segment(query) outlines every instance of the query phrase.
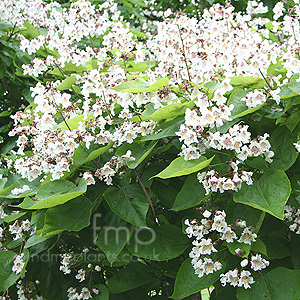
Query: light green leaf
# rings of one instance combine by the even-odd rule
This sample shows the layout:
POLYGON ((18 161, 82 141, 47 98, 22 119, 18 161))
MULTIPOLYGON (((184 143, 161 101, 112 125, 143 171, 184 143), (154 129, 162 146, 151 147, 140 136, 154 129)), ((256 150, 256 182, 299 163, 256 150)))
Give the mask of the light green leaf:
POLYGON ((227 103, 228 106, 232 104, 235 106, 231 112, 231 116, 234 118, 239 114, 248 109, 248 108, 245 101, 241 100, 243 98, 247 95, 248 91, 240 88, 236 88, 231 94, 227 103))
POLYGON ((265 85, 265 80, 259 77, 243 76, 234 76, 236 77, 231 77, 231 79, 230 84, 236 86, 241 86, 247 88, 253 88, 260 89, 264 87, 265 85))
POLYGON ((151 85, 146 81, 140 78, 138 78, 138 79, 130 81, 128 81, 117 86, 113 88, 115 91, 120 92, 129 92, 133 93, 142 92, 147 92, 156 91, 160 89, 163 89, 163 87, 168 85, 169 80, 168 78, 164 78, 160 79, 156 82, 151 85))
POLYGON ((146 110, 142 115, 144 116, 148 119, 155 121, 169 120, 174 118, 180 115, 185 114, 186 109, 188 108, 192 109, 195 105, 193 101, 189 101, 191 102, 180 103, 176 103, 170 104, 159 109, 148 115, 146 110))
POLYGON ((8 223, 12 222, 25 215, 28 212, 19 212, 21 213, 6 215, 8 216, 4 217, 4 221, 8 223))
POLYGON ((292 300, 300 300, 300 270, 292 270, 280 267, 279 267, 272 270, 264 276, 260 276, 259 280, 255 281, 257 282, 251 286, 251 289, 244 289, 242 288, 238 289, 237 296, 238 300, 281 300, 285 299, 292 300))
POLYGON ((111 142, 107 145, 99 148, 99 146, 98 144, 94 144, 90 145, 90 148, 88 149, 85 147, 80 145, 75 151, 73 155, 73 160, 75 165, 78 166, 82 165, 97 158, 111 148, 114 143, 115 142, 111 142))
POLYGON ((120 188, 114 187, 110 188, 104 193, 104 197, 110 208, 118 215, 124 220, 138 227, 147 227, 145 219, 149 206, 147 199, 143 191, 140 186, 136 185, 130 185, 120 188))
POLYGON ((24 204, 22 208, 29 209, 41 209, 48 208, 63 204, 72 199, 77 197, 86 192, 87 187, 85 179, 82 178, 78 186, 71 182, 63 179, 55 181, 51 181, 44 184, 39 188, 36 194, 37 199, 32 206, 32 200, 27 199, 27 203, 25 198, 23 203, 20 205, 24 204))
POLYGON ((68 77, 61 82, 62 83, 58 85, 57 89, 61 91, 62 90, 69 90, 76 81, 77 80, 75 76, 72 76, 68 77))
POLYGON ((214 156, 209 159, 206 159, 206 157, 202 156, 198 159, 186 161, 183 156, 181 156, 172 161, 170 165, 158 174, 152 177, 158 177, 164 179, 186 175, 197 172, 203 169, 208 166, 211 162, 213 160, 214 156))
POLYGON ((205 195, 205 189, 204 189, 202 184, 200 184, 197 178, 196 174, 192 174, 190 175, 189 175, 185 182, 183 186, 177 195, 174 203, 172 208, 171 209, 175 211, 178 211, 190 208, 199 205, 201 200, 203 200, 207 199, 210 195, 205 195))
POLYGON ((63 122, 54 126, 54 129, 59 128, 62 130, 67 130, 72 129, 70 130, 77 129, 81 123, 85 121, 95 120, 95 118, 93 114, 89 114, 87 115, 79 115, 74 117, 70 119, 66 119, 66 122, 63 122))
POLYGON ((175 282, 174 291, 170 298, 177 300, 179 300, 196 293, 200 291, 213 285, 219 278, 221 273, 224 272, 224 267, 220 270, 211 274, 204 276, 200 278, 196 275, 190 259, 188 257, 182 264, 177 274, 175 282))
POLYGON ((292 90, 295 93, 300 94, 300 82, 296 81, 299 80, 299 74, 294 74, 291 78, 289 84, 288 83, 288 88, 292 90))
POLYGON ((261 108, 267 104, 265 103, 264 103, 260 105, 255 107, 250 108, 240 113, 233 118, 233 119, 240 118, 246 115, 253 113, 261 108))
POLYGON ((133 72, 139 72, 137 73, 143 72, 148 69, 151 68, 146 64, 141 62, 139 63, 130 62, 130 64, 127 68, 127 71, 132 73, 133 72))
POLYGON ((0 191, 0 197, 7 198, 22 198, 33 193, 40 184, 40 178, 39 178, 31 182, 26 179, 20 178, 17 181, 12 184, 8 181, 4 187, 5 188, 0 191), (14 189, 18 188, 19 189, 23 188, 24 185, 27 185, 29 188, 30 189, 17 195, 11 193, 14 189))
POLYGON ((183 117, 178 116, 178 117, 170 121, 165 122, 162 124, 160 126, 157 130, 161 130, 159 132, 151 135, 147 135, 147 136, 141 138, 142 141, 154 140, 158 140, 163 138, 168 137, 176 136, 176 132, 178 132, 180 127, 180 125, 184 123, 184 120, 182 120, 183 117))
POLYGON ((236 241, 229 243, 224 242, 224 245, 226 245, 231 254, 236 255, 235 249, 240 249, 242 252, 242 257, 243 257, 247 258, 249 254, 251 249, 251 245, 243 243, 240 243, 236 241))
POLYGON ((251 185, 243 184, 241 189, 237 192, 235 192, 233 198, 235 202, 245 204, 269 213, 279 219, 284 219, 284 208, 287 201, 291 192, 291 188, 289 180, 284 171, 273 169, 269 171, 264 173, 262 177, 251 185))
POLYGON ((127 165, 130 169, 134 169, 135 168, 141 163, 142 163, 145 158, 149 155, 156 145, 157 141, 155 142, 151 142, 148 146, 144 146, 144 147, 139 144, 135 143, 136 144, 123 144, 116 152, 116 156, 121 156, 125 154, 129 149, 132 153, 130 155, 136 159, 133 161, 126 161, 127 165))
POLYGON ((72 231, 79 231, 85 227, 89 226, 90 222, 91 212, 94 205, 89 199, 83 196, 80 196, 62 205, 48 209, 46 213, 44 226, 41 235, 43 237, 54 235, 65 230, 72 231))
POLYGON ((163 224, 163 225, 153 228, 136 229, 127 247, 132 254, 136 256, 144 258, 150 260, 159 261, 163 261, 172 259, 177 257, 185 251, 188 245, 188 238, 183 234, 181 229, 175 225, 167 224, 163 224))

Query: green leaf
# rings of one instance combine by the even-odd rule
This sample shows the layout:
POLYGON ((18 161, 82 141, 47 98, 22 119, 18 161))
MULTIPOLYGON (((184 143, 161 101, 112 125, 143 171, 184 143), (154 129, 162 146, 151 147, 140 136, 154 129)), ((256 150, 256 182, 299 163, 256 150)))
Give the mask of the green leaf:
POLYGON ((88 149, 85 147, 80 145, 75 151, 72 158, 74 162, 75 166, 80 166, 84 164, 97 158, 111 148, 114 143, 115 142, 111 142, 107 145, 99 148, 99 145, 95 144, 89 146, 91 147, 88 149))
POLYGON ((149 271, 149 267, 146 266, 140 263, 132 263, 125 268, 120 270, 110 278, 108 282, 108 286, 109 292, 115 294, 125 292, 136 288, 144 285, 153 281, 153 277, 149 271))
POLYGON ((264 88, 265 84, 265 81, 261 78, 257 77, 245 76, 236 76, 231 78, 230 84, 236 86, 241 86, 247 88, 254 88, 259 89, 264 88))
POLYGON ((247 258, 249 254, 251 249, 251 245, 243 243, 240 243, 236 241, 229 243, 224 242, 224 243, 227 247, 231 254, 236 255, 235 250, 239 248, 242 252, 242 257, 243 257, 247 258))
POLYGON ((284 208, 287 201, 291 192, 291 188, 289 180, 284 171, 272 169, 271 171, 265 172, 261 178, 253 183, 253 185, 247 185, 243 183, 242 187, 239 192, 235 192, 233 198, 235 202, 245 204, 269 213, 279 219, 284 219, 284 208))
POLYGON ((240 118, 244 116, 255 112, 267 104, 265 103, 264 103, 260 105, 252 108, 250 108, 240 113, 233 118, 233 119, 240 118))
POLYGON ((170 121, 165 122, 158 127, 157 130, 159 130, 159 132, 154 134, 145 136, 141 138, 142 141, 155 140, 164 139, 162 138, 176 136, 176 132, 179 131, 180 125, 184 123, 181 116, 178 116, 178 117, 170 121))
MULTIPOLYGON (((83 65, 75 66, 77 65, 70 62, 66 62, 68 63, 65 63, 65 67, 63 68, 62 69, 63 73, 70 74, 75 74, 73 73, 81 74, 88 69, 84 68, 86 67, 81 66, 83 65)), ((50 72, 50 74, 54 75, 58 75, 62 76, 61 70, 57 68, 50 72)))
POLYGON ((138 63, 130 62, 130 64, 127 68, 127 71, 130 72, 139 72, 137 73, 143 72, 150 68, 147 64, 140 62, 138 63))
POLYGON ((182 210, 199 205, 201 200, 207 199, 210 195, 205 195, 205 189, 204 189, 202 184, 200 184, 197 178, 196 174, 192 174, 187 177, 187 178, 183 186, 177 195, 174 203, 172 208, 171 209, 175 211, 178 211, 182 210))
POLYGON ((279 267, 272 270, 264 276, 260 276, 256 283, 252 285, 251 289, 238 289, 237 296, 238 300, 280 300, 284 299, 293 300, 299 300, 300 296, 300 271, 286 269, 286 268, 279 267))
POLYGON ((231 112, 231 116, 234 118, 239 114, 244 111, 248 109, 246 102, 241 100, 243 98, 247 95, 248 91, 240 88, 236 88, 231 94, 227 103, 228 107, 231 104, 235 105, 234 106, 233 110, 231 112))
POLYGON ((257 253, 260 253, 264 255, 264 256, 268 256, 267 249, 266 245, 265 244, 260 238, 257 238, 255 242, 252 244, 251 249, 253 251, 257 253))
POLYGON ((10 186, 8 181, 3 189, 0 192, 0 197, 7 198, 22 198, 33 193, 35 190, 40 184, 40 178, 37 179, 31 182, 26 179, 20 178, 18 178, 18 180, 12 184, 10 186), (12 191, 13 190, 17 188, 19 189, 23 188, 24 184, 25 185, 29 186, 29 190, 26 191, 17 195, 11 193, 12 191))
POLYGON ((175 282, 174 291, 170 298, 177 300, 182 299, 188 296, 196 293, 202 290, 211 286, 219 279, 220 275, 224 270, 224 267, 220 270, 211 274, 204 276, 200 278, 196 275, 195 276, 195 271, 191 263, 191 259, 187 258, 182 264, 177 274, 175 282))
POLYGON ((32 206, 32 201, 28 201, 28 208, 26 205, 22 208, 31 209, 39 209, 48 208, 63 204, 70 200, 79 196, 85 192, 87 188, 86 181, 82 178, 79 183, 78 187, 73 183, 69 181, 61 179, 61 180, 47 182, 40 187, 36 194, 37 200, 32 206))
POLYGON ((25 31, 21 31, 22 35, 23 35, 28 39, 34 38, 40 35, 40 32, 32 25, 27 21, 24 21, 24 25, 27 30, 25 31))
POLYGON ((114 187, 110 188, 104 193, 104 197, 110 208, 118 215, 124 220, 138 227, 147 227, 145 220, 146 216, 149 206, 147 199, 143 191, 140 186, 136 185, 130 185, 118 188, 114 187))
POLYGON ((281 99, 286 99, 294 97, 298 95, 299 94, 292 91, 294 90, 292 90, 287 86, 289 85, 285 85, 280 88, 281 89, 279 95, 281 99))
POLYGON ((94 205, 89 199, 83 196, 80 196, 62 205, 48 209, 46 213, 44 226, 41 235, 43 237, 54 235, 59 233, 65 230, 72 231, 79 231, 84 228, 89 226, 90 222, 91 212, 94 205))
POLYGON ((191 102, 180 103, 176 103, 170 104, 159 109, 150 114, 151 115, 143 113, 143 116, 148 117, 146 118, 155 121, 170 120, 180 115, 185 114, 186 109, 188 108, 192 109, 195 105, 193 101, 189 101, 191 102))
POLYGON ((156 91, 163 88, 168 85, 169 80, 168 78, 164 78, 160 79, 156 82, 151 85, 146 81, 142 79, 138 78, 138 79, 130 81, 128 81, 117 86, 113 88, 115 91, 120 92, 129 92, 133 93, 142 92, 147 92, 156 91))
POLYGON ((5 291, 17 281, 20 276, 24 273, 26 266, 27 263, 29 259, 29 252, 25 249, 23 253, 24 253, 24 255, 22 259, 25 263, 25 264, 22 270, 19 274, 12 272, 12 268, 14 265, 14 256, 18 254, 14 252, 9 250, 5 251, 0 251, 0 271, 1 269, 0 276, 0 292, 4 292, 5 291))
POLYGON ((4 221, 8 223, 12 222, 25 215, 28 212, 19 212, 21 213, 6 215, 8 216, 4 217, 4 221))
MULTIPOLYGON (((118 217, 119 218, 113 218, 113 221, 108 225, 103 226, 101 230, 95 243, 105 254, 108 260, 111 264, 115 261, 122 250, 131 237, 133 232, 134 227, 129 225, 128 223, 118 217)), ((114 216, 118 216, 114 214, 114 216)))
POLYGON ((136 159, 133 161, 126 161, 127 165, 130 169, 134 169, 135 168, 141 163, 142 163, 145 158, 149 155, 156 145, 157 141, 156 142, 152 142, 147 146, 144 147, 139 144, 135 143, 131 144, 123 144, 116 152, 116 156, 121 156, 125 154, 129 149, 132 153, 130 155, 136 159))
POLYGON ((286 123, 284 123, 291 132, 294 130, 300 121, 300 111, 298 108, 296 111, 291 114, 285 122, 286 123))
POLYGON ((288 88, 292 90, 295 93, 300 94, 300 82, 296 81, 299 80, 299 74, 294 74, 291 78, 289 84, 288 83, 288 88))
POLYGON ((54 126, 54 130, 58 128, 62 130, 67 130, 72 129, 70 130, 76 129, 79 127, 80 123, 86 121, 95 120, 95 118, 93 114, 90 114, 86 115, 79 115, 65 121, 61 123, 54 126))
POLYGON ((92 299, 95 300, 109 300, 109 292, 107 288, 104 284, 98 284, 93 287, 100 291, 98 295, 93 295, 92 299))
POLYGON ((6 72, 6 68, 4 64, 0 58, 0 79, 1 79, 5 76, 6 72))
POLYGON ((132 254, 136 256, 144 258, 149 260, 160 261, 169 260, 177 257, 185 251, 188 245, 188 238, 183 234, 181 229, 175 225, 167 224, 162 225, 154 228, 136 229, 127 247, 132 254))
POLYGON ((273 168, 284 170, 284 171, 290 168, 295 162, 298 156, 299 152, 295 148, 293 144, 297 142, 297 132, 292 133, 284 126, 280 126, 272 133, 269 140, 271 144, 272 148, 271 148, 274 152, 273 162, 269 165, 273 168))
POLYGON ((206 157, 202 156, 198 159, 186 161, 183 156, 181 156, 172 161, 170 165, 161 172, 158 174, 152 177, 158 177, 164 179, 186 175, 197 172, 203 169, 208 166, 209 166, 210 162, 213 160, 214 156, 210 159, 206 159, 206 157))
POLYGON ((77 80, 75 76, 72 76, 68 77, 61 82, 62 83, 58 85, 57 89, 61 91, 62 90, 69 90, 76 81, 77 80))

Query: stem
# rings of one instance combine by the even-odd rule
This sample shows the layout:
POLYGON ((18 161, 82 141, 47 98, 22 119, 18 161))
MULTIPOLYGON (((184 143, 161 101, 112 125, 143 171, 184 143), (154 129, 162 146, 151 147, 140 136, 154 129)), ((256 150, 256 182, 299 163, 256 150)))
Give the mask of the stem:
POLYGON ((59 112, 64 122, 69 130, 71 131, 71 129, 68 124, 64 116, 63 115, 61 110, 55 102, 52 102, 56 108, 59 112))
POLYGON ((159 225, 160 225, 156 216, 153 204, 148 194, 144 185, 136 168, 134 169, 140 184, 141 184, 142 187, 144 192, 151 207, 155 220, 155 222, 159 225))
POLYGON ((259 67, 258 69, 259 71, 266 83, 271 90, 273 90, 273 88, 272 88, 267 80, 261 71, 259 67))
POLYGON ((191 83, 191 79, 189 71, 187 62, 185 52, 185 48, 182 36, 181 34, 179 25, 177 23, 177 25, 179 32, 180 37, 182 44, 183 51, 183 55, 187 71, 189 80, 191 83))
POLYGON ((14 31, 16 27, 16 24, 18 23, 15 23, 11 32, 8 38, 7 37, 7 42, 9 42, 9 41, 12 37, 14 35, 14 31))

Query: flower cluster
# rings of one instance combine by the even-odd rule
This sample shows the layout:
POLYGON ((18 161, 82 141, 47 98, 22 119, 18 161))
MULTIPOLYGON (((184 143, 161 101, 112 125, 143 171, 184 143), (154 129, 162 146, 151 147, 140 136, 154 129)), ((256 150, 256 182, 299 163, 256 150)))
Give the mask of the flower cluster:
MULTIPOLYGON (((186 232, 189 238, 195 237, 195 239, 192 243, 194 247, 192 249, 189 255, 192 259, 192 264, 196 274, 200 277, 204 276, 205 274, 209 274, 222 269, 222 264, 218 260, 214 260, 210 257, 206 256, 211 256, 219 251, 215 247, 218 243, 218 241, 224 241, 227 243, 232 243, 236 240, 240 243, 251 244, 256 241, 257 236, 253 231, 253 227, 247 226, 245 221, 237 220, 235 224, 236 228, 234 231, 234 225, 228 225, 225 219, 226 215, 225 211, 216 211, 213 213, 207 210, 203 212, 203 217, 200 222, 196 219, 192 220, 186 220, 185 223, 187 225, 186 232), (210 237, 206 238, 205 236, 216 232, 219 237, 219 239, 214 242, 210 237), (241 232, 239 239, 237 233, 238 227, 241 232)), ((254 263, 255 258, 253 258, 253 265, 254 263)), ((245 282, 243 278, 241 282, 245 282)))
POLYGON ((246 103, 246 104, 248 108, 252 108, 260 105, 266 102, 266 97, 264 93, 258 90, 253 91, 255 92, 248 92, 246 96, 240 100, 247 102, 246 103))
POLYGON ((17 289, 18 300, 44 300, 46 299, 37 294, 36 284, 40 284, 39 283, 38 279, 35 283, 33 282, 29 282, 23 279, 21 281, 20 279, 16 285, 17 289))
POLYGON ((296 208, 289 205, 286 205, 285 208, 285 217, 287 220, 287 221, 292 223, 289 227, 291 231, 295 232, 296 234, 300 234, 300 208, 296 209, 296 208))
POLYGON ((252 177, 252 172, 248 172, 243 170, 238 173, 238 168, 236 162, 228 162, 229 166, 233 169, 232 177, 224 176, 220 176, 217 171, 213 169, 211 170, 200 173, 198 173, 197 177, 200 183, 202 183, 206 191, 206 194, 209 194, 211 192, 218 192, 222 193, 228 190, 238 191, 241 187, 243 182, 249 185, 253 184, 252 177))
MULTIPOLYGON (((251 272, 247 270, 242 270, 239 274, 239 270, 237 268, 233 270, 230 270, 224 274, 221 274, 220 277, 221 277, 220 281, 223 287, 227 284, 231 284, 230 285, 236 287, 243 287, 246 289, 251 287, 250 285, 254 283, 255 282, 253 278, 252 276, 251 278, 251 272)), ((268 261, 263 258, 262 258, 260 254, 256 254, 251 256, 250 266, 254 271, 258 271, 263 269, 269 266, 269 261, 268 261)), ((241 265, 244 269, 248 264, 248 259, 244 259, 241 263, 241 265)))
POLYGON ((22 220, 20 223, 19 220, 17 220, 11 225, 9 225, 9 232, 13 235, 15 235, 13 239, 14 240, 16 240, 23 237, 25 233, 25 232, 29 232, 30 234, 31 235, 35 233, 36 229, 36 228, 31 226, 30 223, 31 222, 27 219, 28 220, 22 220))
POLYGON ((93 298, 92 294, 97 295, 99 294, 99 290, 95 288, 94 287, 91 291, 86 287, 84 287, 80 290, 76 288, 72 287, 71 287, 67 290, 68 294, 68 296, 67 294, 69 300, 84 300, 91 299, 93 298))
POLYGON ((12 268, 12 271, 17 274, 21 273, 24 267, 25 263, 23 259, 24 255, 24 253, 19 254, 21 255, 16 255, 14 258, 14 264, 12 268))

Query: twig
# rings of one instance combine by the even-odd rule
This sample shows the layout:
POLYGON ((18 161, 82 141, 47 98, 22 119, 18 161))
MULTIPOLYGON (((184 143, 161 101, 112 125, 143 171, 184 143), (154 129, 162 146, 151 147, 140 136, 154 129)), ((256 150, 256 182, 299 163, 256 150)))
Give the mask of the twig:
POLYGON ((179 32, 180 37, 182 44, 183 51, 183 55, 186 67, 189 80, 191 83, 191 79, 189 71, 187 62, 185 52, 185 48, 183 39, 181 34, 179 25, 177 23, 177 25, 179 32))
POLYGON ((152 210, 155 220, 155 222, 159 225, 160 225, 158 219, 157 219, 153 204, 150 198, 142 181, 136 168, 134 169, 138 179, 140 183, 147 198, 152 210))

